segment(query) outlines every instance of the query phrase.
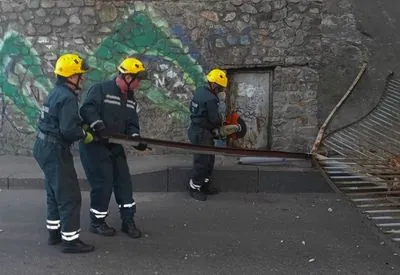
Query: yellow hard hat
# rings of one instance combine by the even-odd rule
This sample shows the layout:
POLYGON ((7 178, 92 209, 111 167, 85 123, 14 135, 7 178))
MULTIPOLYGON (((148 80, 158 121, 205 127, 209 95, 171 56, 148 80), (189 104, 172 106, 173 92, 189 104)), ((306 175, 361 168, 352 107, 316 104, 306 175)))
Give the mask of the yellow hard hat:
POLYGON ((141 72, 145 71, 145 69, 143 63, 139 60, 135 58, 131 57, 124 59, 121 64, 117 67, 119 72, 120 72, 123 74, 137 74, 141 72))
POLYGON ((60 56, 57 61, 55 67, 54 73, 57 75, 64 77, 68 77, 72 76, 76 74, 81 74, 86 73, 89 69, 88 65, 86 63, 83 58, 76 54, 65 54, 61 56, 60 56))
POLYGON ((223 70, 216 68, 212 70, 207 74, 207 80, 212 83, 215 83, 225 88, 227 87, 228 83, 228 79, 225 72, 223 70))

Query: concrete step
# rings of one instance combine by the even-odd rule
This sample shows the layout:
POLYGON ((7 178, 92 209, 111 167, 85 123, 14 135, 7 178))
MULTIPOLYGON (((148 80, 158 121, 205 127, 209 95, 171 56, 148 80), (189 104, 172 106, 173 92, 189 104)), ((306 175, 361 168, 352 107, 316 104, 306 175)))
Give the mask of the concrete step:
MULTIPOLYGON (((217 157, 213 180, 214 184, 224 192, 243 192, 247 193, 268 192, 291 193, 329 193, 333 191, 318 169, 312 167, 311 163, 306 161, 301 162, 297 161, 291 164, 286 163, 282 164, 276 163, 268 165, 240 165, 237 158, 231 157, 217 157)), ((185 184, 189 181, 192 159, 190 155, 165 155, 157 156, 151 155, 128 158, 128 162, 132 176, 133 188, 135 192, 185 192, 185 184)), ((32 157, 0 156, 0 188, 7 189, 44 189, 44 175, 32 157)), ((86 191, 90 189, 79 158, 75 158, 75 166, 82 190, 86 191)))

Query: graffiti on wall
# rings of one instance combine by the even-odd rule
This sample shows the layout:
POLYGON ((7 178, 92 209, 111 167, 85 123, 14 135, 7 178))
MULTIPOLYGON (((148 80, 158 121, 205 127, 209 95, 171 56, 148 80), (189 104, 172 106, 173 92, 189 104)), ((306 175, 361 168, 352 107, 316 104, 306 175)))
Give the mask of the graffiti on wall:
POLYGON ((1 72, 0 76, 1 98, 1 128, 6 120, 10 122, 14 128, 20 131, 29 133, 33 128, 36 123, 39 113, 40 102, 47 93, 51 89, 52 85, 48 78, 43 73, 41 67, 41 60, 34 48, 32 48, 29 42, 16 32, 11 31, 7 32, 0 44, 1 72))
POLYGON ((266 148, 270 147, 269 132, 270 127, 269 123, 269 119, 271 107, 270 96, 270 72, 266 71, 267 72, 236 72, 231 75, 231 89, 230 100, 231 108, 241 114, 242 119, 246 122, 247 128, 247 133, 245 137, 237 142, 237 145, 248 148, 266 148))
MULTIPOLYGON (((113 76, 116 71, 116 65, 124 58, 128 56, 136 56, 145 62, 152 78, 143 82, 140 93, 154 105, 167 112, 172 119, 188 120, 188 105, 183 103, 197 86, 204 84, 204 72, 202 67, 199 63, 199 55, 190 43, 180 26, 171 27, 148 5, 135 5, 126 19, 116 24, 110 35, 104 38, 99 45, 87 59, 89 64, 93 69, 85 76, 88 80, 85 85, 86 90, 93 82, 105 80, 113 76)), ((51 79, 42 70, 40 56, 26 37, 14 31, 7 31, 0 44, 1 71, 0 80, 1 120, 3 126, 5 121, 9 121, 14 128, 23 133, 31 133, 35 130, 41 102, 50 91, 53 85, 51 79)))

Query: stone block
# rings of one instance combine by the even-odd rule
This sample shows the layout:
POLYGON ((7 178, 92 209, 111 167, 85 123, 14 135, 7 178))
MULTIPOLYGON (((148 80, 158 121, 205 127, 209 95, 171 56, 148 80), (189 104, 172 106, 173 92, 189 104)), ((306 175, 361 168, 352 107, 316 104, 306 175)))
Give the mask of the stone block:
POLYGON ((29 0, 31 1, 27 1, 27 4, 28 8, 34 8, 32 9, 37 8, 38 8, 40 4, 40 0, 29 0))
POLYGON ((54 7, 56 2, 52 0, 42 0, 41 3, 41 7, 44 8, 50 8, 54 7))

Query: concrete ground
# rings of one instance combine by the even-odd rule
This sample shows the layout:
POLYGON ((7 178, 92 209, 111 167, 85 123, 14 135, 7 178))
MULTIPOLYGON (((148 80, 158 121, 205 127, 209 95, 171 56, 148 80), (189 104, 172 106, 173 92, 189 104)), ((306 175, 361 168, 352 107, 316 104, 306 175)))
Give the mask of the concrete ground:
MULTIPOLYGON (((82 239, 95 245, 95 252, 81 255, 62 254, 59 247, 50 247, 46 244, 45 217, 45 195, 43 190, 2 190, 0 194, 0 275, 14 274, 174 274, 377 274, 400 274, 400 259, 395 248, 383 241, 352 206, 335 193, 303 194, 224 193, 204 202, 193 201, 184 193, 137 193, 135 197, 138 209, 137 223, 146 236, 138 240, 130 239, 120 232, 114 237, 105 238, 88 233, 88 193, 83 191, 82 222, 82 239)), ((112 198, 109 223, 119 229, 120 223, 115 203, 112 198)))

